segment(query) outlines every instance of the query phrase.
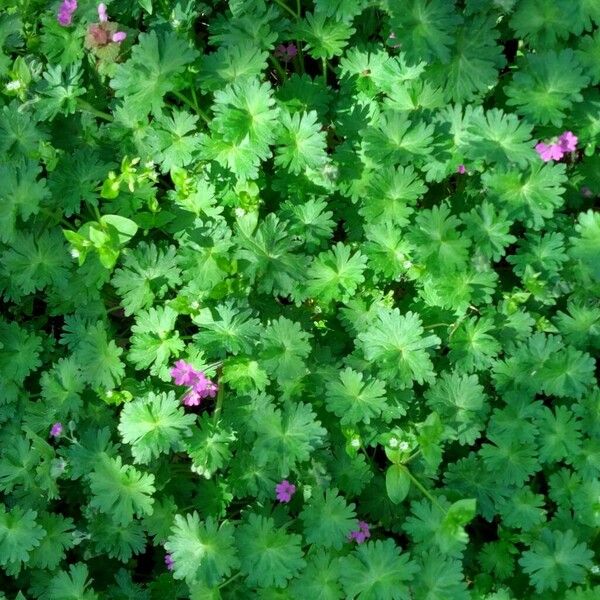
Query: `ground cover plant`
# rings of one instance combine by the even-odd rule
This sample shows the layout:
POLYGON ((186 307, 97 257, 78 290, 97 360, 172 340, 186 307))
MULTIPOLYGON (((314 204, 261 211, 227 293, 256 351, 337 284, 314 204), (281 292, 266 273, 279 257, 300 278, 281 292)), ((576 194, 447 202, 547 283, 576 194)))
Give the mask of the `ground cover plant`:
POLYGON ((2 0, 0 12, 0 598, 54 600, 284 599, 301 600, 590 600, 600 598, 600 405, 595 358, 600 346, 600 186, 600 4, 595 0, 290 0, 170 1, 2 0))

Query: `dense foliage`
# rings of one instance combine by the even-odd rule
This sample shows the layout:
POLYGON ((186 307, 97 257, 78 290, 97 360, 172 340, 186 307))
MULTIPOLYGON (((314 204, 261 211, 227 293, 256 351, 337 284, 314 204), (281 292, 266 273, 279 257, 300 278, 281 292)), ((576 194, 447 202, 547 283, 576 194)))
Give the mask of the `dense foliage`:
POLYGON ((52 600, 286 599, 299 600, 590 600, 600 598, 600 399, 594 356, 600 348, 600 175, 600 2, 594 0, 114 0, 100 6, 93 0, 2 0, 0 19, 0 598, 52 600))

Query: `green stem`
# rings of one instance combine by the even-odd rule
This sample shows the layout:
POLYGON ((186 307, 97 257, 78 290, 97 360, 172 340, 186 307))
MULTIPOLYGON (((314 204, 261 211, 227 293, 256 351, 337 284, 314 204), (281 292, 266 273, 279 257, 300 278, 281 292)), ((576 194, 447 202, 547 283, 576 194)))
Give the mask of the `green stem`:
POLYGON ((283 82, 287 79, 287 75, 286 71, 282 68, 279 62, 275 59, 271 57, 270 59, 269 59, 271 63, 275 68, 279 74, 283 82))
POLYGON ((108 113, 99 110, 95 108, 90 104, 84 100, 79 98, 77 101, 77 105, 80 110, 91 114, 106 121, 111 122, 114 120, 112 115, 108 113))
POLYGON ((323 80, 325 85, 327 85, 327 59, 324 57, 322 57, 322 58, 323 80))
POLYGON ((283 10, 287 11, 290 15, 296 19, 299 19, 299 13, 297 14, 281 0, 275 0, 275 1, 283 10))
POLYGON ((177 91, 173 91, 172 93, 185 104, 190 108, 208 124, 210 121, 207 115, 202 111, 198 105, 190 100, 183 94, 177 91))
POLYGON ((241 576, 242 574, 240 571, 229 578, 224 582, 217 587, 220 589, 226 586, 241 576))
POLYGON ((214 412, 213 417, 213 423, 217 423, 221 412, 224 398, 224 388, 223 384, 219 382, 216 403, 214 412))
POLYGON ((428 499, 444 513, 447 512, 431 494, 427 490, 415 476, 411 472, 407 467, 406 472, 413 483, 428 499))
POLYGON ((402 464, 406 465, 408 463, 418 456, 421 452, 421 449, 419 449, 405 460, 404 460, 402 464))

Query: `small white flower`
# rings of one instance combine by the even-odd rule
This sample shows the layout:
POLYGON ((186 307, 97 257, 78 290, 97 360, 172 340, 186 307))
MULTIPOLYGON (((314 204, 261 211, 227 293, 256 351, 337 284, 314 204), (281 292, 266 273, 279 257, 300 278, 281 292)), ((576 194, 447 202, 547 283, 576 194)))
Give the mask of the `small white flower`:
POLYGON ((196 301, 191 302, 190 306, 191 306, 192 309, 197 310, 199 307, 200 306, 198 301, 194 300, 196 301))
POLYGON ((353 438, 351 442, 351 446, 356 449, 357 449, 360 447, 361 443, 359 438, 353 438))
POLYGON ((235 213, 237 217, 243 217, 246 213, 244 209, 240 207, 238 207, 235 209, 235 213))
POLYGON ((398 447, 399 443, 398 439, 394 437, 389 440, 389 445, 391 448, 395 448, 398 447))
POLYGON ((590 572, 595 575, 600 574, 600 566, 596 565, 594 565, 590 568, 590 572))
POLYGON ((113 390, 107 390, 106 392, 106 396, 107 398, 111 398, 112 397, 114 393, 113 390))
POLYGON ((19 90, 22 86, 22 82, 18 80, 14 80, 9 82, 5 85, 6 90, 9 91, 15 91, 19 90))
POLYGON ((399 444, 399 448, 401 451, 405 451, 409 450, 410 446, 408 442, 404 441, 399 444))
POLYGON ((406 269, 410 269, 413 265, 413 263, 409 260, 407 260, 403 262, 403 267, 406 269))
POLYGON ((71 249, 70 253, 73 258, 76 259, 81 255, 77 249, 71 249))

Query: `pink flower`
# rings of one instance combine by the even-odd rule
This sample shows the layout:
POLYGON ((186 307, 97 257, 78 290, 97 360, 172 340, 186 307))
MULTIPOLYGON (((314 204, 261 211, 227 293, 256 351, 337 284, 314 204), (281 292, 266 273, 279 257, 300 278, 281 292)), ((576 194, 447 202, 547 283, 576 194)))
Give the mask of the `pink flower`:
POLYGON ((112 41, 115 43, 119 43, 125 40, 127 36, 126 32, 119 31, 112 35, 112 41))
POLYGON ((166 554, 164 558, 164 561, 167 568, 167 570, 172 571, 174 568, 174 561, 171 554, 166 554))
POLYGON ((558 144, 562 150, 566 153, 575 151, 577 147, 578 139, 571 131, 565 131, 558 139, 558 144))
POLYGON ((64 26, 68 26, 72 24, 72 18, 73 14, 77 8, 77 0, 63 0, 60 6, 58 14, 57 19, 60 25, 64 26))
POLYGON ((293 59, 297 54, 297 47, 292 42, 287 45, 281 44, 276 48, 275 55, 283 60, 287 62, 293 59))
POLYGON ((348 536, 348 540, 355 540, 359 544, 364 542, 371 537, 369 526, 366 522, 362 521, 358 521, 358 529, 350 532, 348 536))
POLYGON ((544 162, 547 162, 551 160, 560 160, 564 154, 564 150, 557 144, 546 144, 540 141, 535 147, 536 151, 544 162))
POLYGON ((200 394, 192 389, 184 396, 183 401, 184 406, 200 406, 202 398, 200 394))
POLYGON ((276 496, 279 501, 283 503, 287 503, 290 501, 296 490, 296 487, 287 480, 283 480, 278 484, 276 486, 276 496))
POLYGON ((60 436, 63 430, 63 425, 59 422, 55 422, 52 426, 50 430, 50 436, 56 438, 60 436))
POLYGON ((107 22, 108 20, 107 8, 105 4, 104 3, 100 3, 97 8, 99 20, 99 22, 107 22))
POLYGON ((183 360, 178 360, 171 369, 170 373, 174 381, 178 385, 183 385, 191 388, 188 393, 184 396, 183 401, 184 405, 189 406, 196 406, 200 405, 202 399, 208 397, 214 398, 218 391, 218 387, 216 383, 207 378, 204 372, 197 370, 190 364, 183 360))
POLYGON ((170 370, 171 376, 176 384, 190 386, 194 383, 197 377, 197 372, 192 365, 183 360, 178 360, 170 370))
POLYGON ((465 174, 467 170, 464 164, 461 164, 457 166, 456 172, 460 174, 465 174))

